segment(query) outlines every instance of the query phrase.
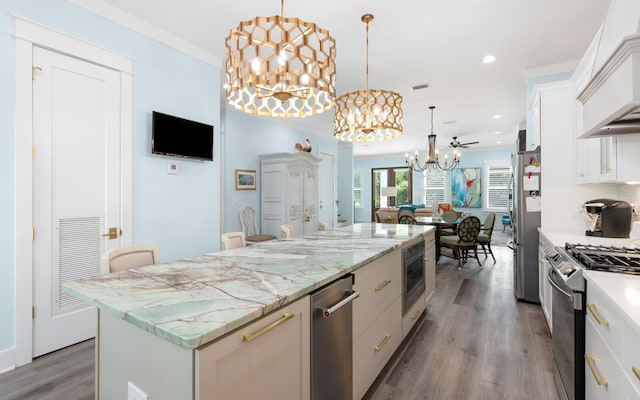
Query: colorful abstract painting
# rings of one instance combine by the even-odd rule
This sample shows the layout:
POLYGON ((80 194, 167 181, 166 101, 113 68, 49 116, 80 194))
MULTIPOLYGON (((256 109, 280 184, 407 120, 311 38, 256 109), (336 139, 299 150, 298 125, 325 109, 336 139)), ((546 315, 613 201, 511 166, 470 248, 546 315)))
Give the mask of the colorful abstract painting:
POLYGON ((473 208, 481 208, 481 168, 459 168, 453 170, 451 178, 452 190, 452 202, 454 207, 473 208))

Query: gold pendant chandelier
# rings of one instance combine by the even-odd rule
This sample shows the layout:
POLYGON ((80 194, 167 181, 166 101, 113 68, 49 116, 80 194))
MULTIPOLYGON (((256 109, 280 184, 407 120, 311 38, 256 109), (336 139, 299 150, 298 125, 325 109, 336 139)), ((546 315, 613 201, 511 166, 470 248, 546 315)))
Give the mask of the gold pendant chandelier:
POLYGON ((448 155, 445 153, 444 160, 444 165, 439 162, 439 153, 436 146, 436 136, 433 132, 433 111, 436 106, 430 106, 429 108, 431 112, 431 132, 428 136, 427 141, 428 147, 424 163, 421 163, 419 159, 419 153, 417 149, 412 157, 407 152, 405 155, 405 164, 411 168, 416 172, 433 171, 441 170, 444 171, 450 171, 458 166, 461 158, 461 153, 454 149, 451 163, 449 163, 448 155))
POLYGON ((231 30, 230 34, 226 39, 226 73, 228 81, 226 95, 228 102, 233 108, 256 115, 274 117, 304 117, 323 112, 332 107, 335 96, 335 41, 330 35, 328 30, 322 29, 315 24, 298 19, 284 17, 284 0, 281 0, 281 16, 257 17, 248 21, 242 21, 239 26, 231 30))
POLYGON ((399 137, 402 133, 402 96, 398 93, 386 90, 369 89, 368 42, 369 23, 375 18, 372 14, 364 14, 360 20, 366 24, 366 89, 347 93, 336 99, 334 121, 334 137, 339 140, 354 142, 365 142, 386 140, 399 137))

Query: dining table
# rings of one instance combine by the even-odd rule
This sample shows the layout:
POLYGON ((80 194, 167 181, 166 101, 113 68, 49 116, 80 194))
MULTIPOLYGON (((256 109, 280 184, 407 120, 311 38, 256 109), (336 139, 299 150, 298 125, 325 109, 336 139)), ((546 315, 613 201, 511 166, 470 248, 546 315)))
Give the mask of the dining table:
POLYGON ((424 216, 415 217, 417 225, 430 225, 435 226, 436 259, 438 263, 440 256, 440 244, 439 239, 441 235, 441 228, 450 228, 455 231, 458 224, 462 221, 463 217, 462 216, 453 221, 445 221, 442 217, 424 216))

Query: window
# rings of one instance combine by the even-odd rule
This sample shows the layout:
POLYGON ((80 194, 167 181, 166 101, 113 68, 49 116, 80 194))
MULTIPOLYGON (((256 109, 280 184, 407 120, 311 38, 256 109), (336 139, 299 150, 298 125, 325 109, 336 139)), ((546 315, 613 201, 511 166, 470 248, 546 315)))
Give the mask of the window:
POLYGON ((510 166, 487 166, 487 173, 488 177, 487 182, 487 208, 492 209, 507 210, 509 202, 509 187, 511 172, 510 166))
POLYGON ((446 172, 439 170, 437 171, 425 171, 424 174, 424 199, 423 199, 425 206, 432 207, 434 203, 445 203, 445 184, 446 172))
POLYGON ((353 194, 354 206, 357 207, 362 207, 362 196, 361 173, 359 172, 355 172, 353 178, 353 194))

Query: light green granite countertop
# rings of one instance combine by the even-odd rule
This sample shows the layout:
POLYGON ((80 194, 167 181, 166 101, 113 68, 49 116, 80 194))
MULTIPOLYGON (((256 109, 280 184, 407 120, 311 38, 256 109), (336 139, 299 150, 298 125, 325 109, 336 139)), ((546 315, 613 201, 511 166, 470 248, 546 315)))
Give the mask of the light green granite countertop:
POLYGON ((433 229, 429 226, 364 223, 316 233, 300 238, 269 241, 243 248, 223 251, 197 257, 123 271, 64 284, 66 290, 81 299, 160 337, 185 348, 194 349, 285 305, 338 278, 372 261, 433 229))

